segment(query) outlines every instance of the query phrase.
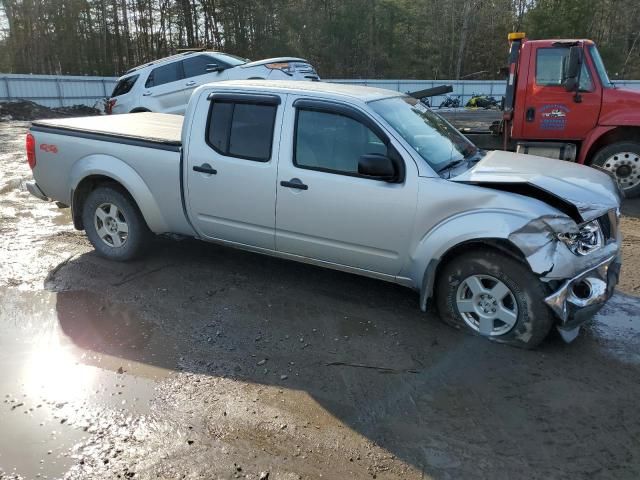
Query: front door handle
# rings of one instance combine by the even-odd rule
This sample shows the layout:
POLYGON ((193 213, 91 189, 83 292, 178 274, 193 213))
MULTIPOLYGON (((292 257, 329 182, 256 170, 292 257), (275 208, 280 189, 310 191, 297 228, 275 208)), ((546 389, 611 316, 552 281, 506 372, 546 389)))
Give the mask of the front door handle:
POLYGON ((152 92, 147 90, 148 91, 146 91, 141 94, 144 96, 148 96, 152 95, 152 92))
POLYGON ((281 180, 280 185, 288 188, 291 188, 303 190, 308 190, 308 186, 305 184, 303 184, 301 180, 297 178, 294 178, 289 181, 282 181, 281 180))
POLYGON ((199 166, 193 166, 193 170, 197 172, 208 174, 217 174, 217 170, 212 168, 210 164, 205 163, 199 166))
POLYGON ((533 122, 535 118, 535 108, 531 107, 526 110, 526 121, 529 122, 533 122))
POLYGON ((186 86, 194 86, 198 84, 194 81, 190 81, 186 83, 186 86))

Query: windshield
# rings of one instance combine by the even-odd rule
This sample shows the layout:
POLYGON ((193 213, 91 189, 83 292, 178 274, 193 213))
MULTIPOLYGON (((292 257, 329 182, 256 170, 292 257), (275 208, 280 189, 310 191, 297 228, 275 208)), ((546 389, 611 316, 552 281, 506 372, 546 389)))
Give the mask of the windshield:
POLYGON ((369 103, 372 109, 381 116, 397 131, 434 170, 440 171, 449 164, 462 160, 475 154, 478 149, 446 121, 423 105, 419 100, 405 96, 373 101, 369 103))
POLYGON ((591 56, 593 61, 599 77, 604 88, 609 88, 613 87, 613 85, 609 78, 604 64, 598 50, 595 45, 591 45, 589 48, 591 56))
POLYGON ((242 65, 248 62, 248 59, 225 53, 220 53, 216 52, 214 56, 220 59, 218 60, 225 62, 231 66, 235 66, 242 65))

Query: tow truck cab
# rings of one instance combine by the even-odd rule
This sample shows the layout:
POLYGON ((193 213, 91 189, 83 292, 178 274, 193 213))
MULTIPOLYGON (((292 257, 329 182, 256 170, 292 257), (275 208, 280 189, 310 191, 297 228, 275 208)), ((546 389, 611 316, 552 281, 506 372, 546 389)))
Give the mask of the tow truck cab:
POLYGON ((500 148, 577 162, 600 167, 614 174, 628 197, 640 194, 640 92, 616 87, 609 79, 596 45, 592 40, 527 40, 524 33, 511 33, 509 37, 510 44, 509 69, 502 121, 499 128, 491 128, 500 138, 492 146, 479 144, 488 148, 495 148, 501 142, 500 148))

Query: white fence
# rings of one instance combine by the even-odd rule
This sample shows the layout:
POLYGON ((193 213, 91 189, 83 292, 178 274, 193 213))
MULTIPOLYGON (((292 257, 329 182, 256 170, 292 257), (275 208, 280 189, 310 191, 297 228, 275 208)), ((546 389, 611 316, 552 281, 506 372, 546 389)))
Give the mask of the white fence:
POLYGON ((57 107, 84 104, 92 107, 97 100, 110 95, 117 81, 116 77, 63 76, 43 75, 0 74, 0 101, 23 100, 29 100, 48 107, 57 107))
MULTIPOLYGON (((8 101, 20 99, 27 100, 50 107, 67 106, 81 104, 92 106, 100 99, 110 95, 117 81, 117 77, 62 76, 42 75, 0 74, 0 101, 8 101)), ((505 93, 506 81, 452 80, 400 80, 336 79, 326 81, 337 83, 363 85, 405 92, 415 91, 442 85, 453 85, 453 91, 450 96, 459 97, 463 106, 473 94, 482 94, 491 95, 499 99, 505 93)), ((640 79, 614 82, 618 85, 640 90, 640 79)), ((445 99, 441 96, 432 98, 431 104, 436 107, 445 99)))

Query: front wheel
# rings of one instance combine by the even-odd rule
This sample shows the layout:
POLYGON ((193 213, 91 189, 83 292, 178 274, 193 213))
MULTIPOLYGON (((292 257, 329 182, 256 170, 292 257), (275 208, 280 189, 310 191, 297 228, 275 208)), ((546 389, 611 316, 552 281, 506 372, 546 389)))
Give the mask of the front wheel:
POLYGON ((640 195, 640 143, 629 141, 624 141, 611 144, 598 151, 593 158, 591 165, 597 166, 606 170, 614 174, 620 187, 624 192, 626 197, 635 197, 640 195))
POLYGON ((522 263, 496 251, 479 249, 454 258, 445 265, 439 275, 436 286, 437 307, 442 320, 453 327, 464 330, 472 334, 484 336, 491 340, 523 348, 534 348, 547 336, 554 322, 552 313, 543 300, 548 294, 543 283, 522 263))
POLYGON ((91 192, 84 203, 82 217, 86 234, 98 254, 110 260, 123 261, 131 260, 140 255, 146 243, 151 235, 145 221, 135 203, 130 197, 118 189, 110 187, 99 187, 91 192))

